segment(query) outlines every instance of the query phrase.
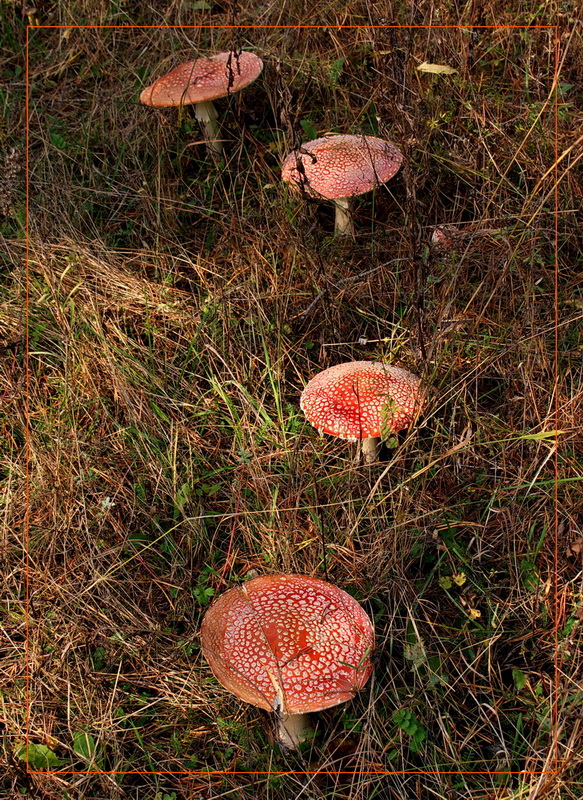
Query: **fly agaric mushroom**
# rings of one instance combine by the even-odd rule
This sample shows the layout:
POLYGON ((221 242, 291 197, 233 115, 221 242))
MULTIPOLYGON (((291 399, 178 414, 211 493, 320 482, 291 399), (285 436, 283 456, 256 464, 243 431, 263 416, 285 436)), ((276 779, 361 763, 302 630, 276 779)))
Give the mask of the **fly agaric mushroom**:
POLYGON ((355 361, 336 365, 322 371, 309 381, 301 395, 300 406, 310 423, 316 427, 320 433, 328 433, 343 439, 353 441, 362 440, 362 452, 365 463, 371 463, 378 458, 380 438, 408 427, 425 405, 419 378, 405 369, 377 362, 355 361))
POLYGON ((350 197, 365 193, 386 182, 398 172, 403 159, 402 154, 394 144, 375 137, 360 135, 332 135, 310 141, 288 155, 282 164, 282 180, 312 196, 333 200, 335 207, 335 233, 353 235, 354 231, 350 211, 350 197))
POLYGON ((140 96, 140 101, 148 106, 160 107, 179 106, 195 103, 195 116, 203 129, 208 149, 218 155, 222 154, 222 144, 218 139, 217 112, 212 100, 225 96, 240 90, 255 80, 259 75, 263 67, 263 61, 253 53, 245 51, 238 52, 228 51, 207 58, 203 57, 178 66, 143 90, 140 96))
POLYGON ((455 230, 450 226, 440 226, 433 229, 430 241, 432 248, 437 251, 450 250, 453 245, 453 237, 455 234, 455 230))
POLYGON ((322 710, 350 700, 366 683, 373 669, 371 655, 374 645, 374 631, 369 617, 356 600, 344 591, 325 581, 301 575, 269 575, 255 578, 220 595, 212 604, 204 617, 201 628, 202 649, 214 675, 222 686, 244 701, 275 713, 278 721, 277 738, 287 748, 296 749, 309 730, 307 713, 322 710))

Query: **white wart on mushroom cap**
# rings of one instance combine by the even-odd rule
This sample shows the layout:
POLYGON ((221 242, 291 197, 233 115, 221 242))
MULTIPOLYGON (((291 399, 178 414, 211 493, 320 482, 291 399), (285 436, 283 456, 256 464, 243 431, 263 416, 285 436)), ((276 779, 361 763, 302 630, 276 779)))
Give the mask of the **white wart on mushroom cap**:
POLYGON ((143 90, 140 96, 140 101, 148 106, 165 107, 210 101, 240 90, 256 79, 263 68, 263 62, 256 54, 247 51, 237 52, 230 51, 190 61, 178 66, 143 90))
POLYGON ((282 180, 289 183, 296 188, 305 190, 310 195, 333 200, 357 195, 367 192, 384 183, 396 174, 402 164, 403 156, 396 146, 389 142, 375 137, 360 135, 333 135, 308 142, 288 155, 282 165, 282 180))
POLYGON ((204 617, 201 629, 202 649, 217 680, 227 689, 245 701, 270 711, 278 710, 291 715, 321 710, 349 700, 364 686, 372 671, 371 655, 374 645, 374 633, 370 619, 356 600, 342 590, 322 580, 300 575, 261 576, 227 591, 212 604, 204 617))
POLYGON ((374 438, 406 428, 423 408, 425 402, 419 378, 405 369, 377 362, 356 361, 339 364, 324 370, 308 382, 300 398, 300 406, 310 423, 321 432, 331 434, 346 440, 356 440, 374 438))

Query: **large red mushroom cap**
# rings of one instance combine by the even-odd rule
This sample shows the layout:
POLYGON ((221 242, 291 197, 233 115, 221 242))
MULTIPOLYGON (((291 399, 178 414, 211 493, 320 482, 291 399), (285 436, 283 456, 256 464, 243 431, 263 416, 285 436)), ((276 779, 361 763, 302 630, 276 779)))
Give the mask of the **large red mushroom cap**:
POLYGON ((282 166, 282 180, 315 196, 331 199, 345 198, 367 192, 384 183, 396 174, 400 167, 403 159, 402 153, 391 143, 375 137, 360 135, 333 135, 314 140, 302 145, 287 156, 282 166))
POLYGON ((209 101, 240 90, 257 78, 263 67, 263 62, 256 54, 247 51, 237 52, 230 51, 220 53, 208 58, 200 58, 178 66, 143 90, 139 100, 146 105, 164 107, 209 101))
POLYGON ((215 600, 204 617, 201 629, 202 649, 217 680, 240 699, 267 710, 295 714, 321 710, 350 700, 365 684, 373 669, 370 657, 374 646, 374 633, 370 619, 357 601, 344 591, 324 581, 301 575, 260 576, 228 591, 215 600))
POLYGON ((310 423, 322 432, 331 434, 343 439, 352 440, 374 438, 406 428, 423 408, 425 402, 419 378, 405 369, 377 362, 356 361, 344 363, 325 369, 308 382, 301 396, 300 406, 310 423))

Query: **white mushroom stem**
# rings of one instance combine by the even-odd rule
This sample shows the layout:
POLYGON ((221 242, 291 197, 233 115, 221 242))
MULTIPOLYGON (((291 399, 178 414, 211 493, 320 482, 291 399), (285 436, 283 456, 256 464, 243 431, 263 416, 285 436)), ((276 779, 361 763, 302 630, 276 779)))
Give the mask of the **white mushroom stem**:
POLYGON ((370 437, 362 440, 362 453, 364 464, 370 464, 378 460, 380 447, 380 437, 370 437))
POLYGON ((284 714, 278 719, 276 735, 278 740, 282 745, 291 750, 297 750, 300 744, 305 741, 312 730, 307 714, 284 714))
POLYGON ((218 117, 218 113, 212 101, 203 101, 195 104, 195 115, 202 128, 208 149, 213 155, 223 155, 223 150, 222 142, 218 140, 219 129, 216 121, 218 117))
POLYGON ((354 229, 351 212, 350 211, 350 199, 346 197, 344 198, 338 198, 334 200, 335 210, 335 235, 354 235, 354 229))

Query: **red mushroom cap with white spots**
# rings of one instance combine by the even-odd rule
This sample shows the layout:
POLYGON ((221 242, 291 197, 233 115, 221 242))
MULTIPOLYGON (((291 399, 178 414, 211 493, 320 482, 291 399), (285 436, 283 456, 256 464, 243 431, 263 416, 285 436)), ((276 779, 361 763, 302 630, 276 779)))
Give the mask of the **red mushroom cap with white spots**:
POLYGON ((295 714, 321 710, 350 700, 365 684, 373 669, 370 658, 374 645, 374 633, 371 621, 357 601, 344 591, 324 581, 301 575, 273 575, 258 577, 219 596, 206 613, 201 626, 202 649, 217 680, 240 699, 267 710, 295 714))
POLYGON ((240 90, 258 77, 263 67, 263 61, 252 52, 243 51, 239 53, 233 52, 223 52, 208 58, 200 58, 178 66, 143 90, 139 100, 146 105, 164 107, 209 101, 240 90))
POLYGON ((282 166, 282 180, 297 188, 301 188, 311 195, 331 199, 343 198, 364 193, 387 181, 396 174, 402 163, 403 157, 401 152, 391 143, 375 137, 360 135, 334 135, 317 139, 302 145, 287 156, 282 166))
POLYGON ((430 241, 432 247, 436 250, 443 250, 450 249, 454 243, 454 238, 457 232, 453 226, 445 225, 433 229, 430 241))
POLYGON ((374 438, 406 428, 423 408, 425 402, 419 378, 405 369, 377 362, 356 361, 344 363, 325 369, 308 382, 301 396, 300 406, 310 423, 320 431, 348 440, 374 438))

